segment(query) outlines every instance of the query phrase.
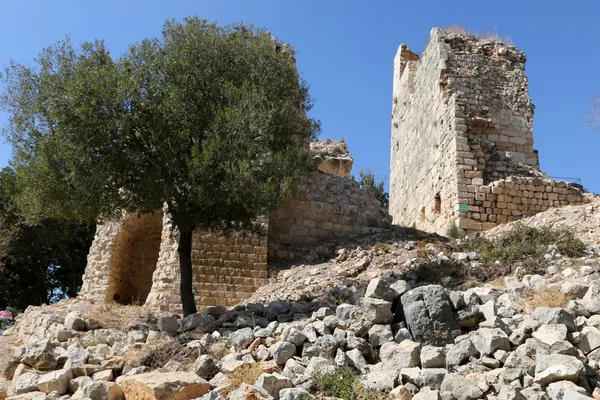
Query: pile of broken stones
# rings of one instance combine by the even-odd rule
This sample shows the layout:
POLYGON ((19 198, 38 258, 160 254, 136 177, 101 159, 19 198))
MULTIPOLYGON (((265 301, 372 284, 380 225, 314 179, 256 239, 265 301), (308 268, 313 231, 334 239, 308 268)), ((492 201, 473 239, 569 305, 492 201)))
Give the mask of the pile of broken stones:
MULTIPOLYGON (((314 376, 352 368, 369 391, 387 393, 385 398, 406 400, 453 399, 493 399, 504 400, 533 399, 574 400, 600 397, 600 291, 598 259, 589 259, 589 264, 579 268, 553 269, 545 276, 508 277, 503 287, 482 286, 464 291, 451 291, 437 285, 418 286, 410 272, 399 276, 392 274, 371 280, 355 304, 331 304, 314 302, 247 304, 228 310, 222 307, 212 307, 182 319, 177 316, 159 317, 156 324, 131 324, 126 331, 102 328, 98 321, 85 317, 85 309, 71 312, 65 316, 47 314, 34 320, 48 337, 33 339, 14 350, 14 361, 5 372, 13 381, 9 399, 239 399, 307 400, 316 398, 314 376), (138 364, 131 354, 175 342, 200 350, 200 355, 188 365, 171 359, 155 371, 138 364), (523 292, 555 290, 573 297, 564 308, 537 308, 530 314, 525 313, 521 303, 523 292), (258 368, 261 375, 249 382, 239 383, 235 376, 249 366, 258 368)), ((17 325, 27 323, 27 314, 36 312, 32 306, 17 325)))

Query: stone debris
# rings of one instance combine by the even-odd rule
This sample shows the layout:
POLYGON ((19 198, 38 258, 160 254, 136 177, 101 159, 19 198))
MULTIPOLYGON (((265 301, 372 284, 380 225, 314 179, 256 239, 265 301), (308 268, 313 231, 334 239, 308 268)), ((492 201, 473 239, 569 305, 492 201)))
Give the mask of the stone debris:
MULTIPOLYGON (((228 309, 210 308, 182 319, 171 315, 159 316, 154 323, 132 322, 122 330, 95 325, 96 329, 71 330, 64 324, 75 319, 85 321, 87 303, 74 300, 27 311, 8 333, 20 336, 24 342, 13 351, 14 369, 11 387, 6 389, 7 396, 49 396, 55 394, 74 399, 92 398, 237 399, 303 399, 314 398, 315 376, 350 368, 367 390, 386 394, 392 399, 583 399, 600 390, 600 309, 595 298, 599 292, 600 258, 591 250, 583 259, 554 258, 545 275, 506 276, 502 286, 485 285, 462 291, 420 281, 418 272, 419 261, 413 261, 410 267, 391 262, 386 270, 379 261, 372 262, 357 278, 332 277, 333 288, 354 288, 344 296, 339 290, 337 300, 327 295, 296 301, 290 299, 301 293, 307 298, 305 289, 289 288, 290 296, 283 299, 268 298, 262 303, 243 303, 228 309), (127 354, 138 351, 142 354, 174 344, 194 355, 189 360, 165 358, 161 365, 149 368, 127 354), (565 282, 578 287, 562 307, 527 306, 528 297, 537 293, 564 293, 565 282), (232 386, 236 376, 252 376, 249 381, 232 386), (65 329, 72 333, 62 341, 57 339, 65 329)), ((401 257, 414 244, 399 241, 390 243, 386 252, 374 247, 349 252, 346 261, 331 260, 337 265, 367 258, 374 260, 387 257, 392 252, 401 257)), ((469 269, 478 257, 470 255, 460 263, 469 269)), ((431 253, 432 261, 442 256, 437 247, 431 253)), ((314 269, 315 274, 302 274, 318 280, 321 269, 314 269)))

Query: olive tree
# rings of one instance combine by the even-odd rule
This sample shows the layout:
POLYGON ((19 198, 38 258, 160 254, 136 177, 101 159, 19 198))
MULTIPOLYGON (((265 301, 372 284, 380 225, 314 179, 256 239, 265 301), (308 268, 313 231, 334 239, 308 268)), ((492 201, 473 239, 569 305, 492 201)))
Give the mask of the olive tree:
POLYGON ((123 211, 145 213, 155 211, 165 205, 178 234, 178 248, 181 278, 181 296, 184 316, 196 312, 192 286, 192 233, 196 229, 225 231, 253 228, 254 217, 267 214, 290 195, 293 181, 309 167, 304 144, 319 133, 319 123, 306 116, 312 104, 306 83, 298 76, 292 48, 278 44, 266 31, 240 24, 224 27, 196 18, 187 18, 183 22, 167 21, 160 36, 132 45, 126 54, 114 60, 102 41, 85 43, 76 49, 68 39, 43 50, 32 67, 13 63, 7 67, 1 103, 11 116, 4 133, 15 149, 13 162, 20 185, 17 204, 30 221, 57 216, 87 221, 118 217, 123 211))

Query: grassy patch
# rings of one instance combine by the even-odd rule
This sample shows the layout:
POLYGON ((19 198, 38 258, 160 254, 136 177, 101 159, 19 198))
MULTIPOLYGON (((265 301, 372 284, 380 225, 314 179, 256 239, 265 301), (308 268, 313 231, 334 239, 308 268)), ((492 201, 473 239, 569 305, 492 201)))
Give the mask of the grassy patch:
POLYGON ((383 243, 378 243, 372 248, 377 251, 381 250, 385 253, 389 253, 387 252, 391 251, 391 247, 389 244, 383 243))
POLYGON ((149 352, 140 358, 140 364, 148 367, 152 369, 162 368, 168 361, 173 360, 182 363, 184 368, 188 369, 203 352, 203 350, 197 347, 193 348, 187 347, 186 344, 195 338, 179 336, 176 340, 164 343, 154 348, 149 352))
POLYGON ((265 372, 262 367, 262 364, 258 363, 254 363, 250 364, 245 364, 238 368, 232 373, 227 374, 227 375, 231 382, 229 389, 222 392, 221 395, 226 396, 230 390, 235 390, 243 383, 254 385, 259 376, 265 372))
POLYGON ((361 383, 357 374, 349 368, 343 368, 338 371, 333 373, 321 374, 314 375, 313 378, 315 381, 318 393, 318 396, 336 397, 345 400, 383 400, 388 398, 386 394, 380 393, 374 393, 366 389, 361 383))
POLYGON ((460 235, 457 225, 455 223, 449 227, 446 231, 446 237, 448 237, 453 239, 457 239, 461 236, 460 235))
POLYGON ((533 290, 522 293, 520 305, 527 312, 531 312, 536 309, 541 307, 560 308, 564 307, 569 301, 574 299, 574 297, 566 294, 558 290, 552 290, 547 289, 540 291, 533 291, 533 290))
POLYGON ((434 284, 438 284, 460 290, 465 290, 473 286, 477 283, 492 281, 511 273, 511 266, 503 264, 483 265, 472 267, 467 267, 463 264, 452 261, 448 261, 439 263, 436 260, 419 264, 415 269, 420 281, 434 284))
POLYGON ((108 303, 91 307, 85 311, 85 317, 98 320, 105 329, 116 329, 124 331, 127 331, 127 327, 132 323, 136 322, 151 323, 156 323, 156 318, 151 311, 143 307, 132 305, 124 305, 114 302, 110 302, 108 303))
POLYGON ((586 245, 576 237, 573 231, 565 227, 556 228, 549 226, 544 226, 539 228, 529 227, 517 223, 509 232, 502 236, 492 239, 488 239, 482 236, 467 239, 456 246, 456 250, 468 252, 475 251, 480 253, 482 262, 486 263, 518 261, 527 257, 540 258, 554 246, 558 253, 571 257, 579 257, 585 254, 586 245))

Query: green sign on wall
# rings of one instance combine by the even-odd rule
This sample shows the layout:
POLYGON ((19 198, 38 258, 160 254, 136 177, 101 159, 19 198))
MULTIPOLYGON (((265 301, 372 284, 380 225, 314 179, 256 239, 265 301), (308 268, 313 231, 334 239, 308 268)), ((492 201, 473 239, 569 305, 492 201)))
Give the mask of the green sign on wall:
POLYGON ((459 211, 462 212, 468 212, 468 204, 464 203, 459 203, 459 211))

